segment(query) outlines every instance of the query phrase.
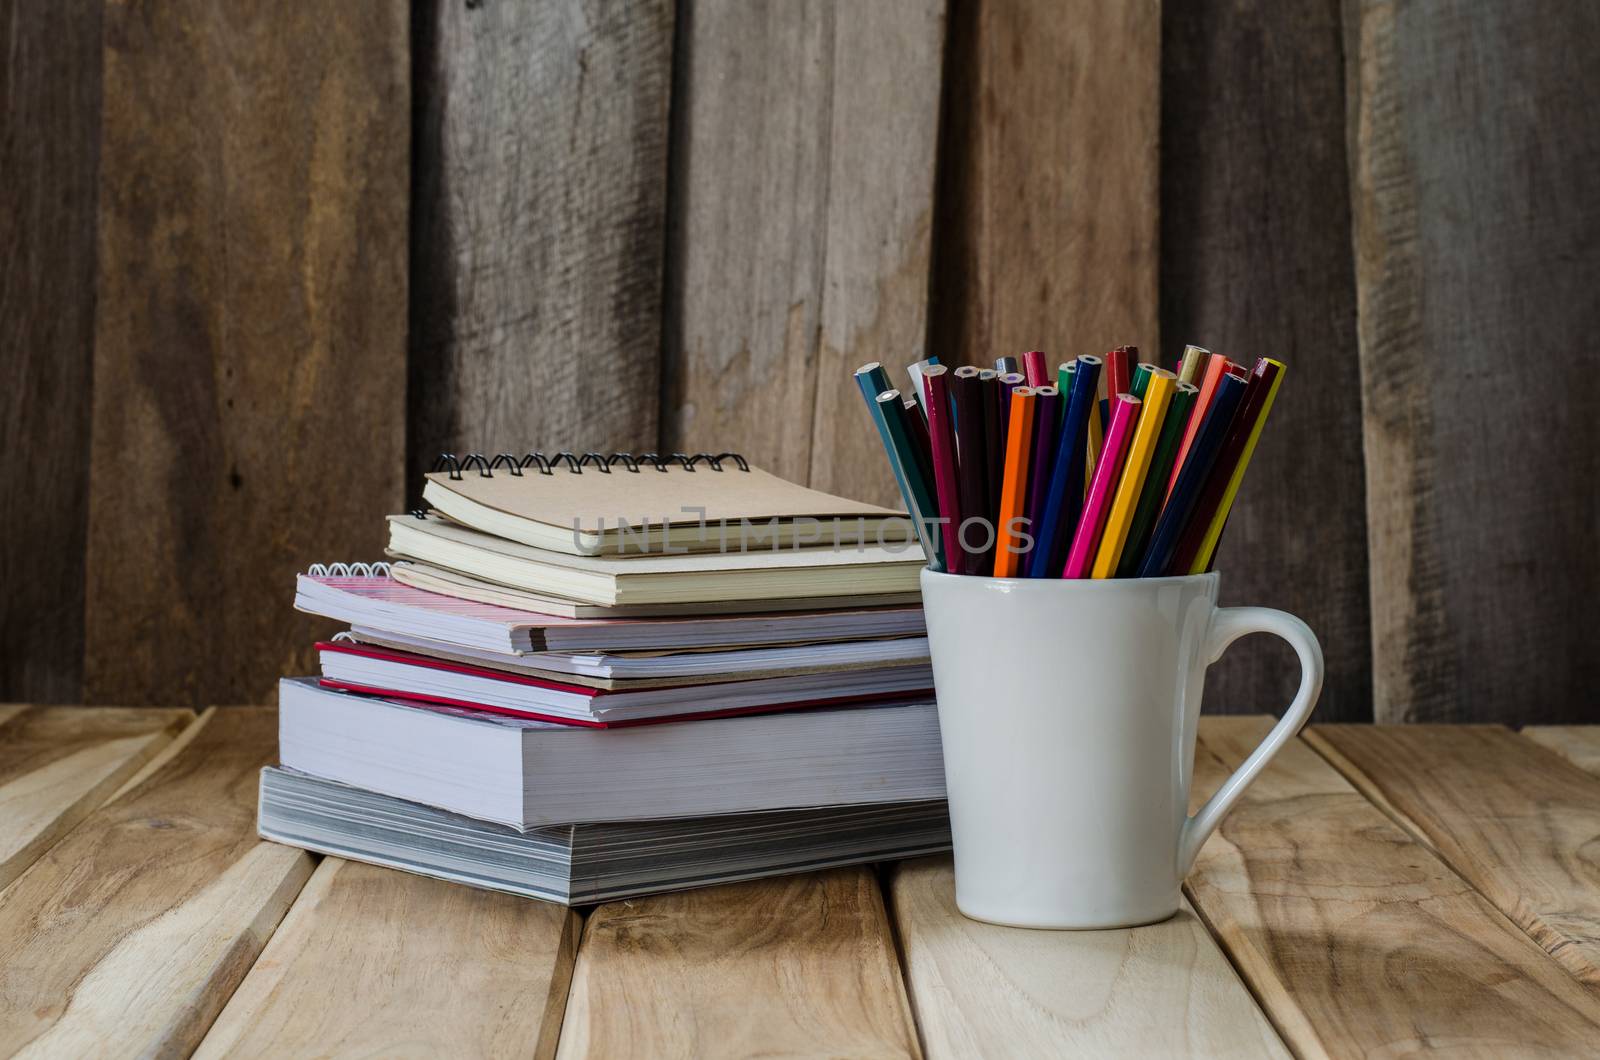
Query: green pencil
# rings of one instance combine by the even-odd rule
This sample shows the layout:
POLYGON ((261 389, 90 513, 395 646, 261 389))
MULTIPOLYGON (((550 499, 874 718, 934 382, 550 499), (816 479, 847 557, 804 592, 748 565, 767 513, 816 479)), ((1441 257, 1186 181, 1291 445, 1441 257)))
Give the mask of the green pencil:
POLYGON ((1139 499, 1133 515, 1115 577, 1131 577, 1135 575, 1165 498, 1166 486, 1188 417, 1198 393, 1198 388, 1189 383, 1178 383, 1168 407, 1139 499))
POLYGON ((1151 377, 1151 373, 1155 366, 1141 361, 1134 369, 1130 385, 1130 393, 1143 400, 1147 386, 1151 377))

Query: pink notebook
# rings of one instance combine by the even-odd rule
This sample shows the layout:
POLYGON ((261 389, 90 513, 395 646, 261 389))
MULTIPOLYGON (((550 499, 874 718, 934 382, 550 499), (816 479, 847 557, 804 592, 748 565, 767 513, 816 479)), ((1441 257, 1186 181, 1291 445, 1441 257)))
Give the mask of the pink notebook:
POLYGON ((921 607, 891 607, 674 618, 570 618, 520 610, 435 593, 405 585, 388 576, 388 564, 317 565, 297 578, 295 605, 299 610, 371 629, 414 638, 508 654, 563 651, 653 651, 858 640, 924 635, 921 607))

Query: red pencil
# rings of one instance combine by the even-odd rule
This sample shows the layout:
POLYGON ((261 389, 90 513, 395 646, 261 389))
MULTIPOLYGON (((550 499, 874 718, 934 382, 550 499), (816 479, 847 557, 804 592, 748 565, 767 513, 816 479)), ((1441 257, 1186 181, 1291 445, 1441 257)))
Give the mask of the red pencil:
POLYGON ((1188 422, 1179 446, 1166 489, 1167 499, 1170 498, 1187 455, 1213 400, 1222 377, 1237 367, 1223 355, 1214 355, 1207 361, 1198 393, 1191 407, 1188 422))
POLYGON ((1107 393, 1108 399, 1114 400, 1117 395, 1130 392, 1131 371, 1129 347, 1123 346, 1110 351, 1106 354, 1104 371, 1108 389, 1107 393))
POLYGON ((1036 388, 1046 385, 1049 381, 1047 373, 1046 356, 1042 351, 1035 350, 1026 352, 1023 356, 1023 370, 1027 386, 1036 388))
POLYGON ((926 388, 926 409, 939 514, 943 522, 941 530, 949 573, 970 574, 968 555, 959 543, 958 529, 962 519, 959 488, 957 447, 953 421, 948 369, 942 365, 932 365, 923 371, 926 388))

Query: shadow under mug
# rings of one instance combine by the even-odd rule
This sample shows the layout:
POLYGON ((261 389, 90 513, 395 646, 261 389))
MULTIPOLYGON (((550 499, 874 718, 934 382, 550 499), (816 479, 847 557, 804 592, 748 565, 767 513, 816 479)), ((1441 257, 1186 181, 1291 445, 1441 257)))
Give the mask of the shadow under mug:
POLYGON ((1322 651, 1312 631, 1296 616, 1263 607, 1217 608, 1219 574, 1143 579, 1005 579, 944 574, 924 569, 921 580, 937 695, 954 848, 957 906, 967 917, 1005 925, 1040 928, 1109 928, 1157 922, 1177 913, 1183 881, 1201 846, 1245 788, 1305 722, 1316 702, 1323 679, 1322 651), (1295 648, 1303 675, 1293 702, 1265 740, 1194 816, 1187 814, 1205 671, 1235 639, 1255 631, 1277 634, 1295 648))

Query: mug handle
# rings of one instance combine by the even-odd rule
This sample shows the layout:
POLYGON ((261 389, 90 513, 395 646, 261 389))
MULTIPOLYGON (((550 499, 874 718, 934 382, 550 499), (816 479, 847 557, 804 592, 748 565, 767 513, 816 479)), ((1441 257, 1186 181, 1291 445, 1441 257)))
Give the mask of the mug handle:
POLYGON ((1189 873, 1201 847, 1246 788, 1290 739, 1299 732, 1316 704, 1324 677, 1323 653, 1314 634, 1302 620, 1286 612, 1263 607, 1219 608, 1214 615, 1206 644, 1207 665, 1216 662, 1231 643, 1248 633, 1263 632, 1275 634, 1292 645, 1303 668, 1299 688, 1290 706, 1265 739, 1194 815, 1186 819, 1180 834, 1178 866, 1180 879, 1189 873))

